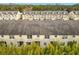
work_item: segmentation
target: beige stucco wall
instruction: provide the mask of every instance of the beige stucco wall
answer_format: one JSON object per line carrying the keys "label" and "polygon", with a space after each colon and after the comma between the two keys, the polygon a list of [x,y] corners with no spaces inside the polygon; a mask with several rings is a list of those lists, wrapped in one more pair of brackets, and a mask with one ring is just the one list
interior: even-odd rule
{"label": "beige stucco wall", "polygon": [[61,21],[61,19],[65,20],[69,20],[69,18],[73,19],[74,20],[79,20],[79,15],[73,13],[75,12],[72,11],[68,14],[23,14],[19,12],[16,13],[18,14],[12,14],[14,15],[6,14],[8,15],[1,14],[0,19],[0,20],[4,20],[2,19],[7,20],[19,20],[21,17],[22,15],[22,19],[25,20],[30,20],[31,21],[35,19],[36,20],[46,20],[44,19],[49,20],[55,20],[60,19]]}
{"label": "beige stucco wall", "polygon": [[69,20],[69,17],[66,15],[61,15],[55,14],[57,15],[52,14],[42,15],[37,14],[39,15],[30,15],[24,14],[26,15],[22,15],[22,19],[34,20],[32,19],[36,20],[40,20],[38,19],[43,20],[53,20],[60,19]]}
{"label": "beige stucco wall", "polygon": [[[0,34],[0,41],[4,41],[8,43],[6,44],[10,45],[12,42],[15,46],[17,43],[17,42],[22,41],[26,44],[26,42],[28,42],[39,41],[41,43],[39,44],[43,46],[45,42],[46,43],[50,43],[52,41],[56,41],[60,43],[62,42],[63,43],[68,43],[70,41],[77,41],[78,44],[79,42],[79,35],[75,35],[75,37],[72,36],[74,35],[51,35],[50,34],[49,39],[45,38],[45,35],[41,35],[37,36],[38,35],[32,35],[32,38],[28,39],[27,36],[28,35],[21,35],[23,36],[18,35],[14,35],[14,39],[10,39],[10,36],[8,35],[4,35],[4,36],[3,38]],[[64,36],[67,36],[66,40],[65,38],[63,39]]]}

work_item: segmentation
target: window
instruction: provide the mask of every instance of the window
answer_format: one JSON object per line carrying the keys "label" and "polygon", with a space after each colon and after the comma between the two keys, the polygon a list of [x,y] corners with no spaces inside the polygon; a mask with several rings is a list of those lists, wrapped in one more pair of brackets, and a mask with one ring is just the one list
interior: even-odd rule
{"label": "window", "polygon": [[57,37],[57,35],[54,36]]}
{"label": "window", "polygon": [[10,35],[10,39],[14,39],[14,35]]}
{"label": "window", "polygon": [[59,44],[62,46],[66,44],[63,42]]}
{"label": "window", "polygon": [[48,39],[49,39],[49,35],[45,35],[45,38]]}
{"label": "window", "polygon": [[32,35],[27,35],[28,40],[29,39],[32,39]]}
{"label": "window", "polygon": [[30,42],[26,42],[27,45],[30,45],[32,43]]}
{"label": "window", "polygon": [[13,45],[12,41],[11,44],[12,45]]}
{"label": "window", "polygon": [[75,35],[72,36],[75,37]]}
{"label": "window", "polygon": [[36,44],[40,46],[40,41],[35,41]]}
{"label": "window", "polygon": [[44,42],[44,45],[46,45],[46,42]]}
{"label": "window", "polygon": [[18,44],[18,46],[22,46],[23,45],[23,41],[19,41]]}
{"label": "window", "polygon": [[6,45],[7,47],[7,43],[4,41],[0,41],[0,46]]}
{"label": "window", "polygon": [[4,37],[4,35],[1,35],[1,37]]}
{"label": "window", "polygon": [[50,43],[54,45],[58,44],[58,42],[56,41],[50,41]]}
{"label": "window", "polygon": [[53,41],[49,42],[52,44],[53,44]]}
{"label": "window", "polygon": [[67,39],[67,36],[66,35],[61,38],[63,39]]}
{"label": "window", "polygon": [[22,37],[22,35],[18,35],[21,37]]}
{"label": "window", "polygon": [[39,37],[39,35],[36,36]]}

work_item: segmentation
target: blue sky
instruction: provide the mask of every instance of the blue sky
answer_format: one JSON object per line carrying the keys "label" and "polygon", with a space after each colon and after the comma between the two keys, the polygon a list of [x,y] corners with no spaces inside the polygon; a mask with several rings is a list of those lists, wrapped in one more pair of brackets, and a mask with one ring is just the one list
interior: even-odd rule
{"label": "blue sky", "polygon": [[79,0],[0,0],[0,3],[79,3]]}

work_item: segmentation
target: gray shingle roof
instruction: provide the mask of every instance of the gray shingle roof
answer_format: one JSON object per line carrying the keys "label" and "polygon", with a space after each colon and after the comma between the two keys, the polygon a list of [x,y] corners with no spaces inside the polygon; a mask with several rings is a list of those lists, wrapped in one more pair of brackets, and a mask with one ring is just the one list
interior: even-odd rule
{"label": "gray shingle roof", "polygon": [[21,13],[25,14],[68,14],[68,12],[66,11],[28,11],[24,12]]}
{"label": "gray shingle roof", "polygon": [[0,14],[17,14],[19,12],[17,11],[0,11]]}
{"label": "gray shingle roof", "polygon": [[22,35],[20,34],[24,35],[28,35],[26,34],[32,35],[36,35],[40,34],[47,35],[45,34],[49,35],[53,34],[51,35],[67,35],[65,34],[74,35],[79,35],[79,21],[75,21],[69,20],[71,21],[65,21],[61,20],[60,22],[60,20],[50,21],[32,21],[22,20],[24,21],[20,20],[16,21],[14,20],[10,20],[8,21],[4,20],[0,20],[0,35],[3,35],[1,34],[6,35],[8,34],[13,35]]}

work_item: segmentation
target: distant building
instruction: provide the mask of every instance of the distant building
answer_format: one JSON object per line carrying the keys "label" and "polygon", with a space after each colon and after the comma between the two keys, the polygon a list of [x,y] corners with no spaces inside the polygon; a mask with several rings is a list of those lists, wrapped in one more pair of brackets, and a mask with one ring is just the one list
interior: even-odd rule
{"label": "distant building", "polygon": [[[67,44],[69,42],[76,41],[79,45],[79,22],[77,21],[69,21],[72,20],[79,20],[79,11],[72,11],[69,13],[66,11],[26,11],[22,12],[16,11],[0,11],[0,43],[3,43],[9,45],[15,45],[19,46],[25,44],[23,45],[28,45],[29,43],[29,45],[33,42],[39,43],[40,46],[43,47],[47,44],[55,41],[59,42],[60,44],[64,43]],[[62,21],[64,20],[69,20],[67,21]],[[14,21],[17,20],[19,21]],[[6,21],[7,20],[9,21]],[[30,21],[27,21],[28,20]],[[45,21],[42,21],[43,20]],[[53,21],[54,20],[56,21]]]}
{"label": "distant building", "polygon": [[39,43],[40,46],[43,47],[48,44],[52,42],[59,42],[61,45],[62,43],[67,44],[69,42],[76,41],[79,45],[79,22],[77,21],[62,21],[58,20],[54,21],[50,20],[52,21],[41,21],[43,22],[39,21],[30,21],[32,22],[25,20],[21,21],[17,20],[19,21],[14,21],[12,20],[8,21],[2,20],[4,21],[0,21],[0,43],[5,43],[3,44],[12,45],[10,44],[20,46],[24,44],[25,45],[29,45],[33,42]]}
{"label": "distant building", "polygon": [[70,18],[72,18],[74,20],[79,20],[79,11],[71,11],[69,14]]}
{"label": "distant building", "polygon": [[21,20],[19,19],[24,20],[30,20],[30,21],[34,20],[38,21],[39,20],[79,20],[79,11],[72,11],[68,13],[68,11],[29,11],[31,10],[22,12],[16,11],[0,11],[0,20]]}
{"label": "distant building", "polygon": [[18,11],[0,11],[0,20],[16,20],[20,19],[21,15],[19,14],[22,14]]}
{"label": "distant building", "polygon": [[22,15],[22,19],[31,20],[59,20],[57,19],[62,20],[63,19],[64,20],[68,20],[69,19],[68,14],[68,12],[66,11],[25,11],[27,12],[23,12]]}

